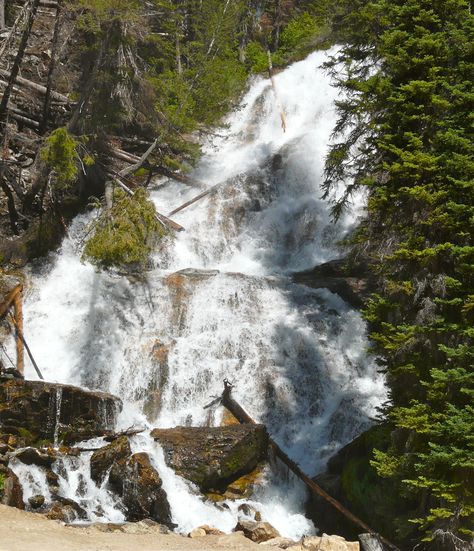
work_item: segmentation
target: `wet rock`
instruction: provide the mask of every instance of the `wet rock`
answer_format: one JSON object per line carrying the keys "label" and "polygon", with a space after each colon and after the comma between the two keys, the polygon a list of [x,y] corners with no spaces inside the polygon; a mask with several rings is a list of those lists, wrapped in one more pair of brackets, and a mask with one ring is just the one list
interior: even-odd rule
{"label": "wet rock", "polygon": [[156,419],[161,409],[162,397],[162,393],[168,381],[169,369],[168,360],[169,354],[175,342],[174,340],[167,344],[157,339],[153,344],[151,351],[151,360],[153,367],[151,380],[145,392],[145,396],[143,410],[148,420],[152,422]]}
{"label": "wet rock", "polygon": [[1,473],[3,476],[3,489],[0,493],[0,503],[23,510],[25,508],[23,500],[23,490],[18,478],[13,471],[7,468],[5,473]]}
{"label": "wet rock", "polygon": [[280,537],[280,533],[268,522],[259,522],[247,520],[240,520],[234,529],[234,531],[242,531],[247,538],[257,543],[261,543],[275,538]]}
{"label": "wet rock", "polygon": [[19,450],[13,454],[13,458],[14,457],[23,463],[27,465],[36,465],[41,467],[50,468],[56,459],[54,453],[41,453],[37,448],[27,447]]}
{"label": "wet rock", "polygon": [[355,308],[361,308],[375,288],[375,277],[371,274],[369,265],[364,263],[354,264],[350,264],[346,259],[336,259],[328,262],[306,271],[293,274],[293,279],[296,283],[300,283],[315,288],[327,288],[332,292],[337,294]]}
{"label": "wet rock", "polygon": [[0,428],[3,433],[17,436],[17,446],[23,440],[25,445],[35,445],[40,441],[53,442],[56,432],[59,440],[68,444],[108,433],[112,430],[121,407],[121,400],[111,395],[100,392],[92,392],[72,386],[49,383],[41,381],[30,381],[0,378]]}
{"label": "wet rock", "polygon": [[7,444],[2,442],[0,442],[0,455],[3,455],[9,451],[9,448]]}
{"label": "wet rock", "polygon": [[170,508],[166,493],[162,488],[162,482],[158,473],[151,464],[148,454],[144,453],[136,453],[127,460],[123,459],[113,464],[109,477],[109,481],[113,489],[122,497],[122,501],[126,509],[127,521],[137,521],[148,518],[172,527]]}
{"label": "wet rock", "polygon": [[114,462],[118,462],[131,456],[131,449],[127,436],[121,436],[109,444],[94,452],[91,457],[90,466],[91,477],[96,483],[100,485],[104,479],[107,473],[114,463]]}
{"label": "wet rock", "polygon": [[45,516],[51,520],[57,520],[62,522],[69,523],[79,520],[87,520],[87,512],[74,501],[63,497],[57,496],[56,501],[52,503],[48,511]]}
{"label": "wet rock", "polygon": [[242,514],[243,516],[250,517],[252,520],[261,521],[261,514],[253,507],[246,503],[239,505],[238,510],[238,512]]}
{"label": "wet rock", "polygon": [[37,509],[43,506],[45,502],[45,497],[42,495],[34,495],[28,499],[29,504],[32,509]]}
{"label": "wet rock", "polygon": [[188,537],[191,538],[195,538],[204,537],[207,535],[205,530],[202,528],[196,528],[189,532]]}
{"label": "wet rock", "polygon": [[163,446],[166,463],[180,475],[190,480],[200,487],[202,491],[213,489],[225,489],[227,485],[243,475],[251,472],[266,455],[268,439],[265,427],[261,425],[238,425],[223,427],[179,427],[171,429],[154,429],[150,435]]}

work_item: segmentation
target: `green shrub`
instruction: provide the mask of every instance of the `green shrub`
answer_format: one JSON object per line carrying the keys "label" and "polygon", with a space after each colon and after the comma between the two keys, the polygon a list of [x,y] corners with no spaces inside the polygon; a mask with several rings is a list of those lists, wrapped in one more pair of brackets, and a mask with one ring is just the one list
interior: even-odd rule
{"label": "green shrub", "polygon": [[78,142],[68,132],[66,128],[60,127],[53,131],[46,141],[45,146],[42,151],[41,156],[43,160],[56,174],[57,182],[61,188],[65,188],[69,187],[76,177],[78,172],[77,163],[77,150]]}
{"label": "green shrub", "polygon": [[156,210],[153,204],[149,199],[146,190],[139,188],[133,196],[129,196],[121,189],[115,189],[113,196],[113,207],[103,212],[95,223],[92,237],[87,241],[84,249],[83,258],[101,267],[123,266],[135,264],[144,265],[148,259],[154,243],[159,239],[165,236],[167,232],[156,218]]}

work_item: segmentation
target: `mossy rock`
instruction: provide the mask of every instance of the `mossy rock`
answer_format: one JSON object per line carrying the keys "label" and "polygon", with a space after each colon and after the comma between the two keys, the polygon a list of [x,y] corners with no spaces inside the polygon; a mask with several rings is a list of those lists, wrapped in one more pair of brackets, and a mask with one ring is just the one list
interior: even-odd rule
{"label": "mossy rock", "polygon": [[219,492],[224,491],[231,483],[253,471],[260,461],[266,458],[268,442],[268,436],[264,425],[236,425],[224,427],[179,427],[172,429],[156,429],[152,431],[152,437],[160,443],[163,448],[166,462],[171,467],[180,475],[192,481],[203,491],[215,490]]}

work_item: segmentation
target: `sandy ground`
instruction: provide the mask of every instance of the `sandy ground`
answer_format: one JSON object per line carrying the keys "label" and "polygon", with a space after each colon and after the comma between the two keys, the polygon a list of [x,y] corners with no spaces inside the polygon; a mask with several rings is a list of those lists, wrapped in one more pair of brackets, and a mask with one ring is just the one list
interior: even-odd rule
{"label": "sandy ground", "polygon": [[65,526],[55,521],[48,520],[39,515],[0,505],[0,551],[136,551],[198,551],[211,550],[215,551],[226,550],[242,551],[262,549],[259,545],[252,542],[240,534],[234,534],[223,536],[209,536],[193,539],[173,534],[166,535],[162,534],[155,528],[142,529],[142,533],[104,532],[95,527],[75,527]]}

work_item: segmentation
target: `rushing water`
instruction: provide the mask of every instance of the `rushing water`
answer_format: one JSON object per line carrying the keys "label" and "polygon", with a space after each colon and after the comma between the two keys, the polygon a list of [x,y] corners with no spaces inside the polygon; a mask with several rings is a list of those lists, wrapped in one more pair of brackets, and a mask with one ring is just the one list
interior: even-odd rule
{"label": "rushing water", "polygon": [[[337,296],[324,289],[315,290],[291,282],[289,274],[338,257],[337,243],[355,223],[364,201],[336,225],[331,224],[328,205],[320,197],[324,158],[335,119],[334,102],[337,93],[320,67],[325,54],[317,52],[275,76],[279,101],[286,111],[287,131],[283,132],[274,93],[268,80],[256,79],[237,110],[228,117],[227,124],[205,143],[205,155],[192,175],[207,187],[227,181],[217,192],[172,217],[186,229],[159,247],[151,270],[137,278],[101,273],[80,260],[80,241],[90,215],[76,217],[60,250],[32,272],[30,289],[25,304],[25,327],[29,343],[46,378],[112,392],[124,398],[125,406],[120,422],[123,427],[137,422],[157,426],[220,424],[222,410],[203,410],[210,397],[221,393],[224,377],[235,383],[235,397],[255,419],[266,424],[275,440],[312,476],[321,469],[329,456],[370,424],[370,417],[384,396],[384,385],[372,359],[367,356],[366,327],[359,314]],[[133,442],[134,449],[149,451],[163,478],[175,521],[183,531],[206,522],[229,531],[236,522],[236,503],[227,511],[220,511],[194,494],[190,485],[177,477],[165,466],[160,448],[146,436]],[[267,484],[255,498],[264,519],[270,520],[283,534],[297,537],[313,528],[302,515],[305,492],[295,481],[276,482],[269,473]],[[152,196],[160,213],[167,213],[199,192],[181,184],[157,182]],[[35,378],[34,370],[27,368],[27,377]]]}

